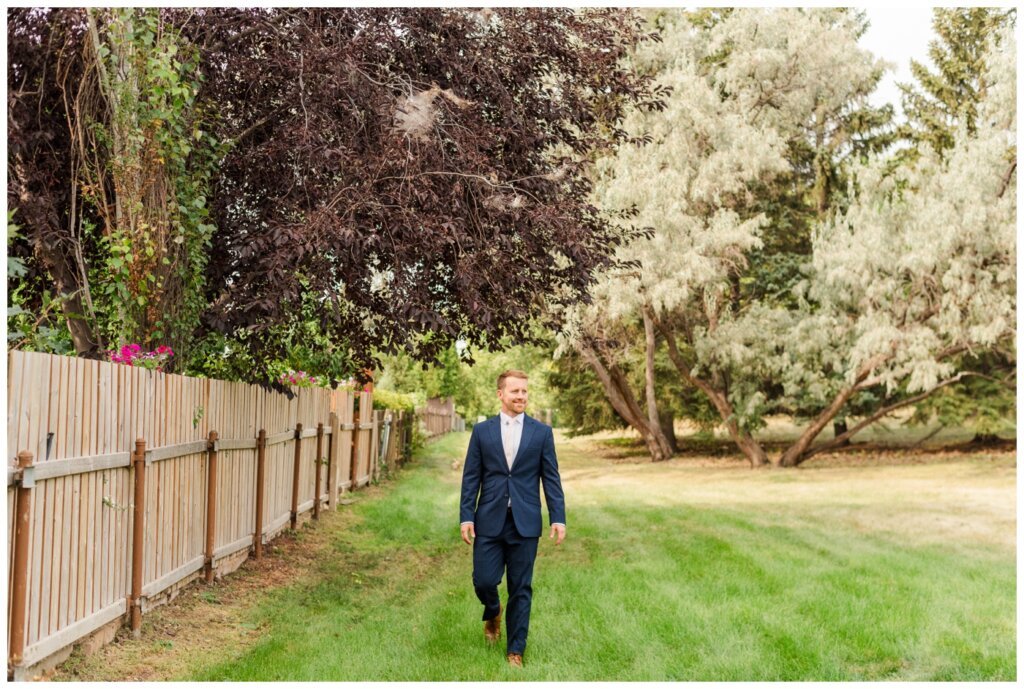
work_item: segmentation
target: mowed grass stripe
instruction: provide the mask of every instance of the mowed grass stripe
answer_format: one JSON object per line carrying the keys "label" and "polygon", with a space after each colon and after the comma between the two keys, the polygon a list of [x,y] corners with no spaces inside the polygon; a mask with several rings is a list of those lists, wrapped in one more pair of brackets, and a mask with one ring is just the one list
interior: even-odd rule
{"label": "mowed grass stripe", "polygon": [[[534,576],[534,604],[525,669],[514,672],[503,663],[503,644],[491,649],[483,644],[479,605],[472,591],[470,551],[457,536],[459,471],[450,464],[463,456],[468,433],[436,441],[382,496],[352,504],[358,525],[333,535],[333,551],[307,579],[270,594],[251,622],[267,626],[265,638],[241,654],[210,667],[183,669],[182,678],[212,680],[856,680],[1015,680],[1015,567],[1013,554],[997,548],[964,544],[904,546],[889,533],[852,530],[815,508],[814,517],[801,524],[799,505],[730,504],[719,507],[646,504],[634,489],[618,495],[608,489],[572,503],[579,486],[566,481],[570,538],[558,549],[543,537]],[[570,443],[562,443],[559,456],[564,467],[594,465]]]}

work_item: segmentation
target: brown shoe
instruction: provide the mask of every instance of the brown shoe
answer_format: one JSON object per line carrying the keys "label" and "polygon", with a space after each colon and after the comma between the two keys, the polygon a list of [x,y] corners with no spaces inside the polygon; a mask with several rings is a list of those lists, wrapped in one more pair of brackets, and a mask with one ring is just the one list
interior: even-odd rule
{"label": "brown shoe", "polygon": [[516,653],[509,653],[507,656],[507,660],[510,666],[515,667],[523,667],[523,658],[522,654]]}
{"label": "brown shoe", "polygon": [[491,644],[495,643],[500,639],[501,631],[501,611],[502,609],[499,603],[499,612],[495,617],[485,621],[484,624],[484,635],[487,642]]}

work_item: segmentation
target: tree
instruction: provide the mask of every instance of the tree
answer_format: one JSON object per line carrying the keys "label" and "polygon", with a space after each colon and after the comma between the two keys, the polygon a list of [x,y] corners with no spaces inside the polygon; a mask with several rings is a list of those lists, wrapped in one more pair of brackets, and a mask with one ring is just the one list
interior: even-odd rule
{"label": "tree", "polygon": [[793,466],[830,446],[809,447],[819,431],[856,392],[881,384],[889,396],[899,389],[911,395],[887,404],[849,430],[850,435],[895,409],[916,402],[964,378],[985,373],[964,368],[962,354],[1009,351],[1015,336],[1015,293],[1016,197],[1010,192],[1016,177],[1016,49],[1011,35],[1006,31],[992,37],[987,54],[986,89],[973,127],[963,120],[945,157],[926,148],[916,166],[887,178],[885,161],[874,161],[856,170],[857,194],[849,209],[824,226],[815,241],[814,272],[807,296],[820,307],[800,323],[796,334],[815,354],[787,380],[790,385],[806,379],[807,362],[836,351],[843,355],[835,364],[843,371],[844,383],[830,392],[830,403],[779,460],[783,466]]}
{"label": "tree", "polygon": [[[8,244],[9,253],[24,262],[25,272],[16,277],[25,285],[37,286],[23,303],[32,311],[42,310],[43,282],[53,285],[77,353],[97,356],[101,345],[94,330],[82,316],[86,311],[82,285],[84,267],[77,259],[81,244],[66,218],[77,190],[67,165],[71,157],[71,138],[61,90],[53,82],[60,54],[65,56],[62,73],[66,82],[79,83],[84,78],[85,60],[74,58],[85,50],[85,22],[81,13],[63,12],[51,14],[41,10],[11,9],[8,15],[8,205],[23,230],[22,237]],[[19,285],[9,279],[9,288],[13,293]]]}
{"label": "tree", "polygon": [[[706,366],[737,374],[754,368],[777,380],[788,394],[811,391],[819,398],[822,411],[814,417],[798,439],[774,461],[781,466],[794,466],[844,440],[843,436],[812,448],[816,436],[857,394],[878,386],[884,392],[876,410],[846,431],[846,438],[897,409],[918,402],[968,377],[988,375],[963,366],[979,360],[979,354],[1011,351],[1015,328],[1015,196],[1007,193],[1016,178],[1015,51],[1012,39],[1006,34],[992,44],[987,94],[980,105],[974,134],[962,122],[946,157],[926,148],[917,164],[892,170],[888,160],[876,159],[855,169],[851,207],[822,226],[815,238],[812,272],[800,292],[807,302],[801,312],[764,308],[752,311],[703,343]],[[741,409],[766,403],[761,391],[747,390],[734,394]]]}
{"label": "tree", "polygon": [[970,8],[934,8],[933,25],[937,38],[929,43],[929,55],[937,70],[931,71],[925,63],[911,60],[911,71],[917,83],[899,83],[903,108],[907,122],[901,129],[902,136],[915,144],[910,150],[912,156],[922,144],[927,144],[937,151],[944,152],[952,147],[958,126],[964,124],[969,134],[975,131],[979,103],[983,98],[988,85],[985,78],[990,40],[1003,34],[1001,30],[1015,25],[1016,9],[974,7]]}
{"label": "tree", "polygon": [[[10,201],[25,232],[14,253],[28,260],[28,287],[55,282],[77,352],[94,357],[122,334],[149,342],[176,337],[196,345],[183,355],[196,369],[228,371],[250,380],[262,380],[289,358],[290,347],[311,327],[335,351],[324,365],[368,370],[379,352],[405,351],[422,360],[435,360],[459,338],[471,343],[526,340],[531,318],[582,298],[596,270],[609,264],[623,233],[589,204],[585,162],[625,138],[619,122],[628,107],[658,105],[645,80],[620,60],[643,35],[635,14],[615,9],[336,9],[12,10],[9,23]],[[36,311],[42,296],[36,292],[25,304]],[[239,358],[230,364],[216,361],[218,352]]]}
{"label": "tree", "polygon": [[157,10],[13,9],[9,16],[9,203],[28,231],[14,252],[30,257],[31,274],[23,284],[28,302],[37,305],[43,294],[38,286],[53,280],[77,354],[98,357],[103,349],[119,342],[168,343],[179,351],[189,347],[203,305],[202,292],[209,237],[214,227],[208,223],[207,195],[218,143],[203,129],[208,116],[195,102],[200,83],[197,54]]}
{"label": "tree", "polygon": [[[943,155],[952,147],[957,129],[963,123],[971,133],[975,128],[979,104],[985,93],[988,42],[999,39],[1001,29],[1012,28],[1016,21],[1016,8],[935,8],[933,26],[938,37],[930,43],[929,54],[937,69],[931,70],[923,63],[912,61],[911,68],[916,82],[900,85],[906,121],[899,133],[911,145],[900,154],[912,162],[923,146],[929,146]],[[921,402],[913,418],[921,422],[936,414],[943,424],[958,423],[976,427],[978,441],[991,437],[998,419],[1006,418],[1015,405],[1015,391],[996,381],[1005,380],[1014,369],[1013,358],[993,353],[965,364],[964,368],[988,376],[992,381],[974,376],[943,389],[938,398]]]}
{"label": "tree", "polygon": [[[753,190],[755,199],[751,209],[763,212],[768,221],[760,235],[762,246],[746,253],[748,263],[743,276],[734,278],[733,307],[738,310],[752,303],[766,303],[795,308],[792,289],[803,278],[802,269],[810,253],[813,228],[825,220],[834,209],[846,207],[847,172],[854,162],[887,150],[896,139],[892,105],[874,107],[866,99],[877,86],[887,64],[870,57],[873,70],[869,73],[860,72],[848,85],[844,97],[817,97],[810,111],[781,124],[786,139],[788,168]],[[869,27],[864,10],[846,9],[822,15],[819,19],[859,40]],[[817,414],[812,396],[796,401],[791,413],[802,416]],[[731,54],[732,40],[713,59],[724,67],[727,59],[743,59]],[[860,396],[861,404],[851,404],[850,412],[860,412],[870,406],[870,396]],[[838,417],[834,427],[837,435],[846,431],[845,417]],[[857,59],[854,51],[839,60]]]}
{"label": "tree", "polygon": [[502,340],[526,342],[531,321],[546,301],[565,305],[583,297],[595,271],[608,263],[622,233],[589,204],[583,160],[626,136],[617,125],[627,107],[651,103],[645,80],[621,65],[621,59],[641,36],[639,21],[629,12],[614,10],[504,9],[209,10],[189,34],[203,49],[208,102],[217,103],[222,116],[219,134],[232,146],[221,165],[214,206],[217,223],[205,328],[230,336],[243,330],[262,358],[284,355],[271,326],[292,321],[304,293],[320,301],[315,325],[334,341],[345,341],[358,368],[371,368],[375,354],[405,351],[420,360],[434,361],[460,339],[476,348]]}
{"label": "tree", "polygon": [[[603,333],[623,321],[642,323],[649,362],[655,360],[659,342],[664,343],[682,381],[706,395],[735,441],[755,466],[769,463],[767,456],[751,434],[759,421],[759,397],[747,397],[750,408],[736,409],[737,387],[760,389],[763,383],[721,368],[701,369],[702,343],[759,303],[742,297],[744,286],[756,281],[750,273],[750,256],[766,244],[765,236],[792,230],[792,223],[772,223],[785,214],[769,215],[766,190],[785,187],[794,177],[793,150],[821,127],[826,117],[841,119],[858,110],[880,73],[880,63],[855,45],[860,19],[854,14],[833,10],[743,10],[691,28],[684,14],[664,14],[663,44],[639,47],[635,56],[640,68],[674,90],[664,111],[634,114],[627,122],[627,130],[652,142],[645,147],[624,147],[599,163],[597,189],[600,206],[611,210],[637,207],[636,223],[654,228],[650,238],[631,241],[618,255],[639,270],[610,272],[595,290],[594,305],[578,312],[573,342],[604,380],[614,384],[618,362]],[[655,386],[650,381],[643,390],[646,409],[621,385],[608,393],[622,398],[616,411],[651,434],[655,460],[667,455],[651,420],[657,419]],[[782,275],[779,290],[788,291],[793,275]],[[836,142],[830,150],[846,152],[848,145]],[[826,149],[825,139],[810,139]],[[632,417],[620,411],[632,407]]]}

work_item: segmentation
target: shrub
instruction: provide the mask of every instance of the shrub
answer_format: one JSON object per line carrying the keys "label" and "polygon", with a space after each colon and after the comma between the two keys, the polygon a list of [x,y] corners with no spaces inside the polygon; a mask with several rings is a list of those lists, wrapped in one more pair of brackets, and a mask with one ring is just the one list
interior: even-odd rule
{"label": "shrub", "polygon": [[410,394],[400,393],[384,389],[375,389],[373,392],[373,405],[375,409],[384,409],[401,410],[411,412],[415,412],[415,397]]}

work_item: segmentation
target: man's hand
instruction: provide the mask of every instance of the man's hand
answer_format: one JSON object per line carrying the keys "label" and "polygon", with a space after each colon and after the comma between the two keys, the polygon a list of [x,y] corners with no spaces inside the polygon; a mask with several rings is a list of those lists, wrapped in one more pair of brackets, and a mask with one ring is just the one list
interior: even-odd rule
{"label": "man's hand", "polygon": [[552,525],[551,529],[550,538],[554,539],[557,535],[556,546],[561,544],[565,538],[566,534],[566,527],[557,523],[556,525]]}
{"label": "man's hand", "polygon": [[461,526],[461,536],[463,541],[468,545],[472,545],[473,541],[475,538],[475,529],[473,523],[466,523]]}

